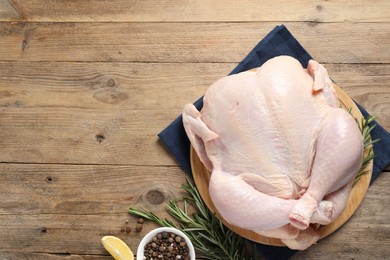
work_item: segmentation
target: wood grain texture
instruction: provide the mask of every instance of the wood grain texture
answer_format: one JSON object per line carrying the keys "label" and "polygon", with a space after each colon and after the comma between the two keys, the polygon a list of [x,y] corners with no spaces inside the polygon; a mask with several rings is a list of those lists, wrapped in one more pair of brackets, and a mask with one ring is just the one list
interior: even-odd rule
{"label": "wood grain texture", "polygon": [[[137,219],[126,212],[129,207],[142,208],[152,211],[162,217],[168,217],[164,207],[168,201],[183,196],[179,186],[185,182],[185,176],[178,167],[136,166],[118,166],[38,164],[0,164],[0,195],[1,199],[0,218],[0,239],[1,251],[37,252],[69,254],[107,254],[100,242],[102,236],[111,234],[123,238],[134,250],[147,231],[155,226],[151,223],[145,223],[141,233],[135,231]],[[129,233],[122,231],[125,226],[133,230]]]}
{"label": "wood grain texture", "polygon": [[[112,108],[124,110],[136,109],[141,110],[171,110],[166,116],[177,116],[185,104],[194,101],[204,94],[209,85],[219,78],[228,74],[237,64],[233,63],[188,63],[184,65],[180,63],[142,63],[108,62],[15,62],[0,61],[0,107],[7,107],[8,110],[19,107],[70,108],[107,110]],[[339,85],[354,99],[379,118],[386,128],[390,128],[390,107],[389,103],[390,95],[388,68],[388,64],[324,64],[333,80]]]}
{"label": "wood grain texture", "polygon": [[[116,204],[111,202],[111,207],[104,210],[105,204],[101,202],[101,208],[93,202],[104,198],[107,193],[103,191],[113,187],[98,184],[101,179],[91,184],[91,188],[87,188],[82,196],[85,204],[90,204],[90,208],[80,206],[80,212],[75,215],[75,209],[68,213],[61,210],[56,213],[50,213],[54,207],[48,206],[49,210],[44,214],[40,214],[36,211],[29,212],[22,201],[13,200],[24,213],[14,209],[11,213],[0,213],[0,243],[2,247],[0,255],[7,255],[3,252],[37,252],[73,254],[105,254],[99,240],[104,234],[114,234],[122,238],[134,249],[144,233],[138,234],[134,231],[135,219],[130,216],[118,206],[117,210],[109,211]],[[373,256],[373,259],[379,259],[389,253],[387,247],[382,250],[378,250],[378,240],[385,244],[389,242],[389,208],[385,206],[389,203],[389,192],[387,188],[390,183],[390,174],[382,174],[370,188],[361,206],[350,220],[339,230],[304,252],[299,253],[296,259],[315,257],[326,260],[329,255],[323,252],[329,252],[333,255],[359,259],[365,259],[361,256]],[[73,177],[67,177],[68,181],[62,180],[60,176],[68,175],[73,176],[77,174],[75,166],[67,172],[66,167],[58,175],[53,175],[52,170],[56,170],[55,164],[47,170],[45,165],[38,166],[31,171],[32,166],[16,164],[10,167],[15,176],[23,176],[17,172],[24,173],[25,182],[37,172],[49,172],[53,177],[53,184],[46,183],[47,187],[58,182],[57,191],[52,193],[62,193],[65,201],[78,199],[69,197],[69,191],[65,188],[62,192],[60,186],[68,187]],[[79,173],[82,177],[76,176],[76,180],[96,177],[98,173],[90,171],[88,167],[83,167]],[[85,187],[84,183],[74,181],[70,186],[74,186],[76,191],[75,196],[82,190],[76,186]],[[161,216],[166,216],[161,206],[148,207]],[[45,174],[41,174],[40,185],[34,184],[40,182],[32,180],[33,186],[45,186]],[[133,227],[133,232],[127,234],[120,231],[123,226]],[[111,167],[109,171],[114,173],[114,176],[119,176],[121,171]],[[166,188],[165,181],[157,180],[156,185]],[[94,192],[88,195],[88,190],[94,190],[103,189],[100,195]],[[7,181],[10,185],[20,185],[20,181],[16,178],[13,182]],[[123,173],[119,178],[115,177],[113,182],[127,178]],[[146,223],[142,232],[151,229],[150,223]],[[121,189],[115,197],[119,198],[124,194]],[[138,190],[137,183],[132,183],[131,187]],[[179,173],[177,183],[184,176]],[[78,206],[75,202],[71,202],[74,206]],[[137,205],[143,205],[140,200]],[[103,210],[107,213],[102,213],[99,209]],[[107,179],[104,183],[109,183]],[[95,206],[98,210],[94,210]]]}
{"label": "wood grain texture", "polygon": [[[158,226],[149,222],[143,225],[144,232],[136,232],[135,230],[137,219],[133,218],[126,213],[118,214],[107,214],[76,215],[68,214],[40,214],[36,215],[32,214],[26,215],[0,215],[0,227],[3,232],[0,241],[2,247],[2,251],[13,251],[49,253],[69,254],[91,254],[108,255],[101,242],[101,238],[106,235],[111,235],[119,237],[129,245],[132,251],[136,250],[137,246],[142,238],[147,233],[146,230],[150,230]],[[123,226],[129,227],[133,230],[130,233],[120,232]],[[125,223],[128,219],[128,224]]]}
{"label": "wood grain texture", "polygon": [[[203,95],[208,86],[217,79],[225,75],[234,68],[235,64],[189,64],[185,66],[175,63],[170,64],[152,63],[88,63],[66,62],[57,63],[49,62],[0,62],[0,124],[2,128],[0,135],[0,162],[106,164],[176,165],[175,161],[165,155],[163,147],[158,142],[157,134],[179,115],[184,105],[194,101]],[[349,65],[327,64],[329,72],[340,85],[345,85],[348,93],[371,113],[376,116],[385,128],[390,129],[390,88],[384,87],[390,83],[386,72],[388,67],[382,64],[360,65]]]}
{"label": "wood grain texture", "polygon": [[[298,40],[319,62],[324,63],[333,79],[352,97],[364,106],[386,129],[390,130],[389,25],[389,0],[366,1],[298,1],[288,4],[283,1],[233,1],[191,1],[63,0],[0,0],[0,259],[111,259],[100,243],[100,238],[107,234],[120,236],[135,250],[140,239],[154,225],[146,223],[142,232],[120,232],[126,224],[134,229],[135,219],[126,213],[128,206],[143,206],[165,217],[164,202],[181,194],[180,186],[186,177],[176,162],[158,141],[157,134],[179,115],[184,105],[199,98],[211,83],[230,72],[263,37],[277,25],[284,24]],[[331,258],[384,259],[389,255],[389,210],[384,205],[389,205],[390,165],[369,190],[363,203],[354,216],[339,230],[308,250],[296,255],[296,259],[327,259]]]}
{"label": "wood grain texture", "polygon": [[194,63],[185,65],[178,63],[162,63],[88,62],[0,62],[0,107],[18,107],[16,106],[51,108],[71,108],[86,109],[109,110],[113,108],[124,110],[171,110],[171,116],[175,116],[180,113],[185,104],[199,98],[214,81],[230,72],[237,65],[233,63]]}
{"label": "wood grain texture", "polygon": [[[1,202],[0,215],[35,214],[51,214],[96,215],[108,213],[113,214],[126,213],[129,206],[136,206],[141,205],[146,208],[161,211],[161,204],[181,196],[180,185],[185,182],[185,176],[179,167],[149,166],[125,166],[91,165],[41,164],[17,164],[8,163],[0,165],[0,186]],[[154,194],[159,197],[154,200],[149,196]],[[146,182],[144,176],[150,176]]]}
{"label": "wood grain texture", "polygon": [[0,257],[1,259],[12,260],[29,259],[36,260],[65,260],[63,259],[70,260],[112,260],[112,256],[97,255],[79,254],[72,254],[68,253],[62,254],[40,253],[32,253],[18,252],[0,251]]}
{"label": "wood grain texture", "polygon": [[[2,22],[0,26],[0,60],[15,61],[103,61],[114,62],[118,61],[145,62],[240,62],[267,33],[280,23],[270,22],[224,23],[34,23],[18,22],[14,23]],[[387,50],[390,48],[389,23],[322,23],[286,22],[285,25],[310,54],[322,63],[389,63],[390,55]]]}
{"label": "wood grain texture", "polygon": [[21,107],[13,109],[2,108],[1,115],[0,148],[2,152],[0,156],[2,162],[56,163],[99,164],[126,164],[149,165],[172,165],[173,161],[165,154],[164,149],[158,142],[157,134],[170,122],[165,119],[166,113],[156,110],[149,111],[112,109],[98,111],[94,110],[71,108],[25,108]]}
{"label": "wood grain texture", "polygon": [[[19,20],[22,9],[24,19],[32,21],[66,22],[70,21],[85,22],[108,21],[113,22],[149,22],[162,21],[166,22],[177,21],[181,22],[196,21],[210,21],[214,22],[227,21],[304,21],[327,22],[389,22],[390,18],[386,14],[390,12],[390,5],[386,0],[366,1],[361,0],[355,1],[296,1],[292,4],[288,4],[284,1],[279,0],[271,2],[262,0],[238,1],[230,0],[220,1],[216,0],[186,1],[175,0],[171,1],[155,1],[151,0],[137,1],[130,1],[126,0],[112,1],[107,0],[99,1],[88,0],[78,1],[23,0],[9,0],[10,5],[5,5],[6,15],[0,20],[11,21]],[[13,9],[17,9],[17,14],[12,13]]]}

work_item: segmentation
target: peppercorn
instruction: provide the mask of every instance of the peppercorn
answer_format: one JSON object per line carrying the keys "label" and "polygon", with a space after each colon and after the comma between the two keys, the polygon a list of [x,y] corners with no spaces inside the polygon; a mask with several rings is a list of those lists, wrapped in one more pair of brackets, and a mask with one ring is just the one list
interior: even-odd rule
{"label": "peppercorn", "polygon": [[142,230],[143,225],[139,223],[137,223],[136,227],[136,231],[139,232],[143,231]]}
{"label": "peppercorn", "polygon": [[177,235],[172,232],[161,232],[155,236],[145,245],[144,252],[144,259],[166,259],[170,260],[181,259],[189,259],[189,249],[187,244],[181,236]]}

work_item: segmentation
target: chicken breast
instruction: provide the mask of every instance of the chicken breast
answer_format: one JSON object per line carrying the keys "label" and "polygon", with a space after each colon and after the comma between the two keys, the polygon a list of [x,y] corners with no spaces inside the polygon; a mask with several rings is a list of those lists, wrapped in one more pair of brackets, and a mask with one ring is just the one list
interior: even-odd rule
{"label": "chicken breast", "polygon": [[183,126],[197,154],[206,167],[212,172],[209,187],[210,196],[215,206],[223,218],[228,222],[239,227],[252,230],[262,235],[279,238],[290,248],[304,250],[319,239],[318,224],[329,224],[343,211],[355,176],[362,164],[363,143],[360,131],[355,121],[348,112],[340,108],[326,69],[314,60],[309,61],[308,68],[304,69],[296,59],[288,56],[280,56],[269,60],[257,69],[225,77],[212,84],[204,95],[204,107],[199,112],[191,103],[185,106],[183,112]]}

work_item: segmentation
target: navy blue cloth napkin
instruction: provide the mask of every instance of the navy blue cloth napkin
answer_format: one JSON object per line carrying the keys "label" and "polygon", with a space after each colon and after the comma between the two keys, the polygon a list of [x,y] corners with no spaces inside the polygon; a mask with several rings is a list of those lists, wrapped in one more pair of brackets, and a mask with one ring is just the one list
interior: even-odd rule
{"label": "navy blue cloth napkin", "polygon": [[[299,60],[303,67],[307,67],[307,63],[312,58],[310,55],[293,36],[283,24],[276,27],[258,43],[255,47],[237,66],[229,75],[248,70],[260,66],[268,60],[279,55],[289,55]],[[183,128],[181,114],[165,129],[158,135],[163,143],[172,154],[188,176],[192,178],[190,159],[190,143]],[[374,161],[374,165],[371,182],[377,177],[390,162],[390,134],[381,126],[374,121],[370,124],[377,124],[371,134],[373,140],[380,139],[380,141],[374,144],[374,150],[375,156]],[[275,247],[258,244],[257,247],[263,256],[267,259],[288,259],[296,252],[285,247]],[[194,104],[200,110],[203,104],[201,96]],[[357,104],[365,118],[369,114],[358,104]]]}

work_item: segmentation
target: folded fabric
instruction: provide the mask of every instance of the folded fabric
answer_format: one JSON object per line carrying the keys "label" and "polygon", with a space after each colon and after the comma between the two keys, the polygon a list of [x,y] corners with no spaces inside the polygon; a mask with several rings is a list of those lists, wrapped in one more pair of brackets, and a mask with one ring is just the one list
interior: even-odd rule
{"label": "folded fabric", "polygon": [[[274,57],[282,55],[289,55],[299,60],[303,67],[307,67],[307,63],[312,58],[309,54],[292,35],[284,25],[281,25],[276,27],[258,43],[255,47],[237,66],[230,74],[234,74],[260,66],[268,60]],[[181,114],[165,129],[158,135],[162,142],[172,154],[188,176],[192,178],[190,158],[190,144],[183,127]],[[377,124],[371,133],[372,139],[380,139],[380,141],[374,144],[374,150],[375,156],[374,161],[374,165],[371,182],[377,177],[390,162],[390,134],[381,126],[374,121],[370,124]],[[259,244],[258,249],[266,259],[287,259],[296,251],[285,248],[268,246]],[[193,104],[200,110],[203,104],[201,97]],[[363,115],[367,117],[368,113],[358,104],[357,104]]]}

